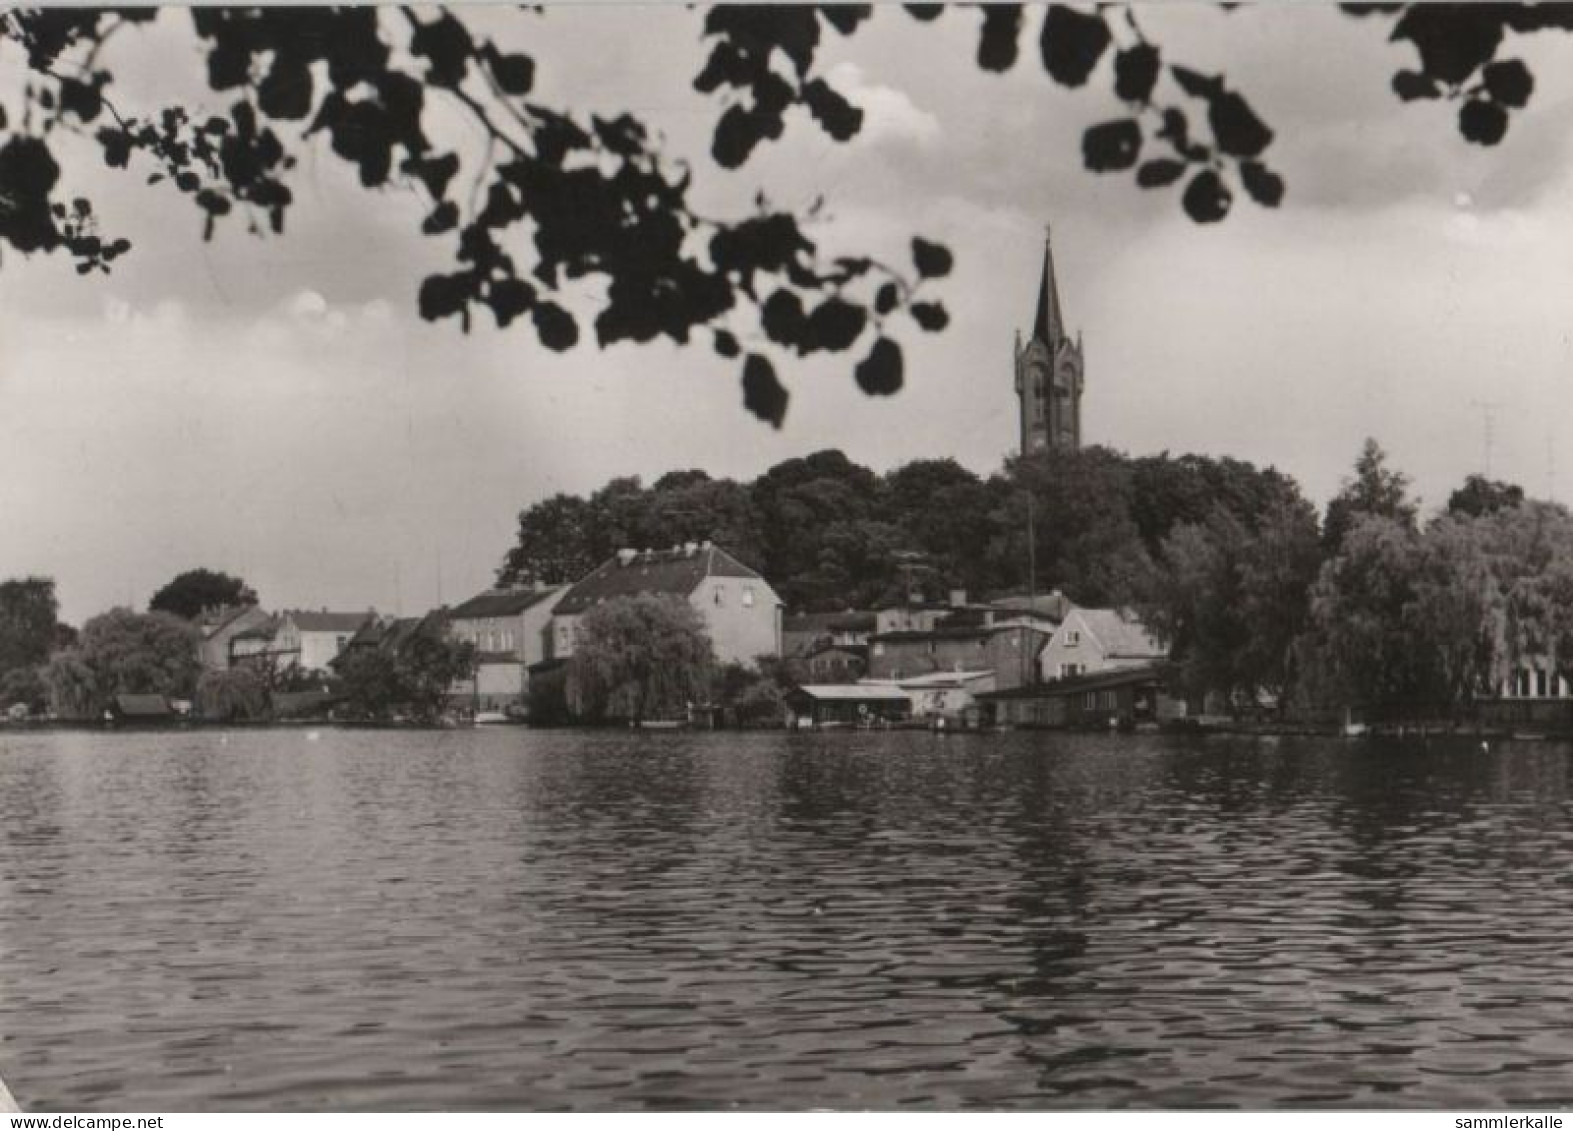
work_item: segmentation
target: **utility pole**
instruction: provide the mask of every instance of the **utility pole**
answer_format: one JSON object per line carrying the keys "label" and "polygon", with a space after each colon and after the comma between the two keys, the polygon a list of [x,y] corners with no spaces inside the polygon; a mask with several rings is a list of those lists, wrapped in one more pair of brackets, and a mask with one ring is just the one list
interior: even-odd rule
{"label": "utility pole", "polygon": [[1495,412],[1502,407],[1501,402],[1475,400],[1470,403],[1481,412],[1483,429],[1484,477],[1490,480],[1492,473],[1492,460],[1495,426]]}

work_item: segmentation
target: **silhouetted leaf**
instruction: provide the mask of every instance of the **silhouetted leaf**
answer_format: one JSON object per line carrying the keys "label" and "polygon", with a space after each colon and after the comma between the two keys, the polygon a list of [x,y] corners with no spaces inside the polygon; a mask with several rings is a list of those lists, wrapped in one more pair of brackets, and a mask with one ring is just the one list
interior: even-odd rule
{"label": "silhouetted leaf", "polygon": [[427,79],[437,86],[456,87],[462,83],[474,45],[467,29],[453,16],[445,12],[431,22],[419,24],[410,39],[410,49],[413,54],[424,57],[428,62]]}
{"label": "silhouetted leaf", "polygon": [[797,346],[804,334],[806,317],[802,301],[796,293],[781,287],[774,291],[761,307],[761,323],[766,334],[771,340],[784,345]]}
{"label": "silhouetted leaf", "polygon": [[1465,139],[1473,143],[1486,146],[1496,145],[1505,135],[1509,122],[1507,111],[1501,105],[1481,99],[1471,99],[1463,102],[1459,112],[1459,129]]}
{"label": "silhouetted leaf", "polygon": [[872,13],[871,4],[826,4],[818,7],[817,11],[822,18],[844,36],[852,34],[860,23],[869,18]]}
{"label": "silhouetted leaf", "polygon": [[1045,68],[1055,81],[1067,87],[1079,87],[1084,84],[1110,44],[1112,36],[1102,16],[1086,14],[1060,4],[1051,4],[1044,18],[1040,39],[1040,50]]}
{"label": "silhouetted leaf", "polygon": [[541,302],[532,307],[532,315],[541,343],[552,351],[563,352],[571,348],[578,342],[579,332],[576,322],[568,312],[551,302]]}
{"label": "silhouetted leaf", "polygon": [[1399,98],[1404,101],[1439,98],[1442,92],[1440,86],[1428,76],[1419,72],[1405,70],[1395,73],[1392,82],[1392,88]]}
{"label": "silhouetted leaf", "polygon": [[492,309],[499,328],[505,328],[519,315],[529,310],[535,300],[535,289],[523,280],[510,278],[497,281],[492,284],[488,297],[488,304]]}
{"label": "silhouetted leaf", "polygon": [[306,117],[310,112],[313,102],[313,85],[311,73],[304,59],[295,55],[278,54],[258,89],[258,103],[264,114],[277,119],[298,120]]}
{"label": "silhouetted leaf", "polygon": [[869,353],[855,368],[855,379],[860,389],[866,394],[876,396],[887,396],[898,392],[903,384],[903,356],[899,345],[890,339],[882,337],[875,341]]}
{"label": "silhouetted leaf", "polygon": [[534,72],[534,64],[531,58],[522,54],[503,54],[492,52],[489,58],[489,68],[500,89],[506,94],[514,96],[522,96],[528,94],[533,86]]}
{"label": "silhouetted leaf", "polygon": [[876,294],[875,303],[875,309],[878,314],[885,315],[895,309],[899,302],[899,290],[896,284],[887,282],[880,287]]}
{"label": "silhouetted leaf", "polygon": [[921,302],[912,304],[908,311],[921,328],[930,332],[942,331],[948,324],[949,320],[948,314],[943,305],[937,302]]}
{"label": "silhouetted leaf", "polygon": [[712,143],[712,156],[721,167],[729,169],[739,168],[747,159],[752,150],[764,136],[757,117],[741,104],[733,104],[726,109],[718,120],[714,131]]}
{"label": "silhouetted leaf", "polygon": [[1518,108],[1526,105],[1534,86],[1533,76],[1521,60],[1512,59],[1492,63],[1486,66],[1482,73],[1484,83],[1493,100],[1504,106]]}
{"label": "silhouetted leaf", "polygon": [[1285,187],[1283,179],[1260,162],[1247,161],[1240,164],[1240,173],[1243,186],[1249,195],[1259,204],[1266,207],[1278,207],[1284,195]]}
{"label": "silhouetted leaf", "polygon": [[471,277],[467,274],[433,275],[424,279],[419,292],[419,312],[422,318],[428,321],[435,321],[445,317],[461,313],[464,309],[471,291]]}
{"label": "silhouetted leaf", "polygon": [[1209,121],[1220,150],[1234,156],[1248,158],[1259,156],[1273,139],[1273,132],[1256,115],[1244,98],[1237,93],[1224,91],[1212,99],[1209,106]]}
{"label": "silhouetted leaf", "polygon": [[1170,71],[1175,80],[1185,93],[1193,97],[1210,101],[1223,91],[1221,80],[1214,76],[1208,76],[1181,65],[1171,65]]}
{"label": "silhouetted leaf", "polygon": [[950,251],[942,245],[925,240],[920,237],[914,237],[912,243],[914,265],[921,276],[928,278],[937,278],[947,276],[953,267],[953,257]]}
{"label": "silhouetted leaf", "polygon": [[1083,157],[1085,166],[1094,173],[1126,169],[1135,164],[1141,148],[1142,136],[1139,124],[1135,119],[1121,119],[1087,128],[1083,136]]}
{"label": "silhouetted leaf", "polygon": [[835,352],[846,350],[858,339],[867,323],[867,313],[865,309],[833,295],[817,306],[808,317],[804,344],[805,350],[820,349]]}
{"label": "silhouetted leaf", "polygon": [[1199,223],[1212,223],[1222,220],[1228,213],[1232,199],[1231,195],[1216,172],[1211,169],[1203,169],[1192,178],[1183,195],[1182,204],[1190,218]]}
{"label": "silhouetted leaf", "polygon": [[745,408],[759,418],[778,428],[783,424],[789,400],[789,393],[780,383],[769,360],[758,354],[750,354],[745,361],[742,378]]}
{"label": "silhouetted leaf", "polygon": [[1138,185],[1143,188],[1153,188],[1166,186],[1173,183],[1183,176],[1187,166],[1183,161],[1167,158],[1161,158],[1144,162],[1137,171],[1136,180]]}
{"label": "silhouetted leaf", "polygon": [[124,131],[116,127],[107,127],[98,131],[96,137],[103,149],[105,164],[112,168],[123,168],[127,167],[131,150],[131,141]]}
{"label": "silhouetted leaf", "polygon": [[938,18],[943,13],[945,5],[941,3],[909,3],[903,5],[908,14],[919,21],[928,22]]}
{"label": "silhouetted leaf", "polygon": [[60,97],[62,108],[74,114],[83,122],[91,122],[97,118],[102,109],[102,101],[99,90],[95,85],[67,78],[60,81]]}
{"label": "silhouetted leaf", "polygon": [[459,161],[456,154],[449,152],[433,158],[413,158],[405,162],[403,166],[404,171],[420,178],[433,200],[440,201],[444,198],[448,185],[459,170]]}
{"label": "silhouetted leaf", "polygon": [[986,3],[981,5],[983,12],[983,20],[976,63],[984,70],[1002,72],[1014,65],[1018,54],[1018,41],[1022,20],[1021,5],[1010,3]]}
{"label": "silhouetted leaf", "polygon": [[443,201],[423,220],[422,231],[428,235],[436,235],[453,229],[457,224],[459,216],[457,205],[451,201]]}
{"label": "silhouetted leaf", "polygon": [[1145,103],[1150,99],[1160,70],[1160,57],[1158,49],[1147,43],[1139,43],[1119,52],[1115,56],[1115,92],[1118,97],[1127,101]]}
{"label": "silhouetted leaf", "polygon": [[713,333],[713,346],[715,351],[719,356],[729,359],[737,357],[741,352],[739,343],[735,335],[725,329],[715,329]]}
{"label": "silhouetted leaf", "polygon": [[813,79],[802,88],[802,99],[813,117],[835,141],[846,141],[856,135],[862,124],[864,112],[821,79]]}
{"label": "silhouetted leaf", "polygon": [[1396,23],[1391,34],[1393,40],[1410,40],[1418,49],[1425,73],[1451,86],[1461,84],[1494,56],[1503,36],[1503,6],[1492,4],[1410,4]]}

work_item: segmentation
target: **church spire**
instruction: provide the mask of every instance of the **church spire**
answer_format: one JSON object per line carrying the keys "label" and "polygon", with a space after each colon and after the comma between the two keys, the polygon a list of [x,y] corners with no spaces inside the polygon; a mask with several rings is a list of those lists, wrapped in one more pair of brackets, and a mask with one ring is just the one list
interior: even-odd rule
{"label": "church spire", "polygon": [[1065,335],[1064,322],[1060,306],[1053,261],[1050,228],[1045,224],[1043,267],[1036,312],[1033,338],[1042,341],[1053,352]]}

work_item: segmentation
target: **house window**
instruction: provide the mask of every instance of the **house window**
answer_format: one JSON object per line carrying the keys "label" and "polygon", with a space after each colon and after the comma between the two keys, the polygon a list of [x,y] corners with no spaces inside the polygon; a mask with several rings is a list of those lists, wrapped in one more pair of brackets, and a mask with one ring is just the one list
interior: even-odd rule
{"label": "house window", "polygon": [[1080,631],[1071,629],[1066,631],[1064,643],[1065,647],[1074,647],[1079,645],[1080,641]]}
{"label": "house window", "polygon": [[713,599],[716,606],[722,606],[724,603],[724,590],[718,586],[714,591]]}
{"label": "house window", "polygon": [[742,600],[743,607],[753,607],[755,600],[754,591],[752,587],[745,587],[743,591]]}
{"label": "house window", "polygon": [[885,645],[881,642],[876,642],[873,646],[873,654],[876,656],[883,656],[885,652]]}
{"label": "house window", "polygon": [[1082,673],[1083,665],[1076,663],[1062,663],[1059,668],[1059,674],[1061,678],[1068,678],[1076,676]]}
{"label": "house window", "polygon": [[1544,698],[1548,696],[1548,674],[1543,668],[1535,671],[1536,696]]}

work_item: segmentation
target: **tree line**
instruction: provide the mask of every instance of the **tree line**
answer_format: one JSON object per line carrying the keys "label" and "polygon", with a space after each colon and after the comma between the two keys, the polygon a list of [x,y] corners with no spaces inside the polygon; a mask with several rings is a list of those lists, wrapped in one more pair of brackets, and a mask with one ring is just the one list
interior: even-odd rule
{"label": "tree line", "polygon": [[622,547],[647,548],[710,539],[768,578],[791,612],[836,611],[911,599],[938,600],[957,587],[978,595],[1059,589],[1076,604],[1135,609],[1170,647],[1176,684],[1193,698],[1211,695],[1231,706],[1335,704],[1447,711],[1495,688],[1508,667],[1527,659],[1547,672],[1573,669],[1573,519],[1561,505],[1526,499],[1522,488],[1471,474],[1436,513],[1424,519],[1405,475],[1391,468],[1379,444],[1369,439],[1343,486],[1320,514],[1289,475],[1226,457],[1163,454],[1133,457],[1102,447],[1015,457],[985,478],[950,460],[917,460],[880,475],[832,450],[782,462],[749,482],[713,478],[699,469],[669,473],[646,487],[638,478],[618,478],[586,496],[558,494],[521,511],[516,540],[499,569],[499,582],[572,582]]}
{"label": "tree line", "polygon": [[[559,494],[525,508],[497,576],[500,583],[575,581],[617,550],[712,540],[760,571],[794,612],[867,608],[909,599],[940,600],[957,587],[977,596],[1060,589],[1077,605],[1134,608],[1170,647],[1176,682],[1193,697],[1211,694],[1234,706],[1340,704],[1448,711],[1494,688],[1526,660],[1524,693],[1556,693],[1555,674],[1573,670],[1573,514],[1557,503],[1527,499],[1519,487],[1472,475],[1430,516],[1376,442],[1368,440],[1349,477],[1321,514],[1291,477],[1237,459],[1192,455],[1128,456],[1106,448],[1031,453],[983,477],[950,460],[920,459],[880,474],[831,449],[783,462],[745,483],[694,470],[673,472],[646,486],[637,478],[618,478],[586,496]],[[0,582],[0,706],[95,717],[115,694],[141,691],[206,700],[247,718],[288,673],[243,686],[200,672],[194,616],[216,599],[245,603],[257,597],[241,580],[196,569],[161,589],[148,613],[116,609],[90,619],[79,632],[59,622],[52,579],[30,578]],[[587,650],[563,695],[581,718],[645,712],[651,704],[619,701],[620,694],[699,702],[714,679],[744,685],[738,673],[717,673],[699,652],[663,658],[675,686],[628,686],[616,667],[650,609],[631,609]],[[423,703],[464,664],[427,647],[432,657],[379,655],[355,668],[368,718],[399,709],[392,688],[417,687]]]}

